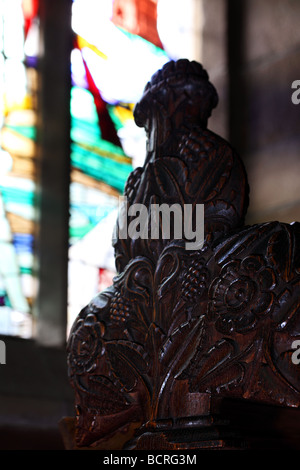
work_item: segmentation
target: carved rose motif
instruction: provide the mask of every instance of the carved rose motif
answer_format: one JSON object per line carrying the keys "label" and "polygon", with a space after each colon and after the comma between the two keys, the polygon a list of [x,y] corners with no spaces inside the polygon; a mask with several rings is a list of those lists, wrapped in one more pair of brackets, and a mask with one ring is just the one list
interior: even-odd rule
{"label": "carved rose motif", "polygon": [[96,366],[98,357],[104,355],[104,343],[102,339],[104,332],[104,324],[98,321],[95,315],[89,314],[85,319],[79,319],[73,333],[70,346],[71,355],[70,360],[72,364],[76,367],[77,373],[81,374],[91,372]]}
{"label": "carved rose motif", "polygon": [[275,274],[271,268],[266,266],[266,264],[262,257],[258,256],[250,256],[242,260],[234,260],[223,266],[219,277],[215,279],[210,288],[209,293],[210,302],[208,308],[208,316],[211,320],[216,321],[216,328],[220,331],[227,334],[234,332],[245,333],[256,327],[260,319],[269,313],[272,309],[274,298],[273,290],[276,284]]}

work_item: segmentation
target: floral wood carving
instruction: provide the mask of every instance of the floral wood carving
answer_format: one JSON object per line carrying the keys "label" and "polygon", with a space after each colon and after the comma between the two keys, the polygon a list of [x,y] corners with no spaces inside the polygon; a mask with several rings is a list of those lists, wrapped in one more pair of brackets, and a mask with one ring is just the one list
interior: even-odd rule
{"label": "floral wood carving", "polygon": [[[287,407],[300,407],[300,369],[292,360],[292,342],[300,336],[300,224],[267,223],[251,226],[243,225],[248,203],[248,186],[246,173],[239,157],[229,144],[207,128],[207,121],[218,100],[217,94],[201,64],[183,59],[176,62],[171,61],[155,74],[145,88],[143,96],[135,109],[135,123],[145,128],[148,138],[146,159],[143,167],[135,169],[128,178],[125,191],[128,206],[137,202],[148,207],[154,203],[205,205],[205,242],[200,250],[186,251],[184,239],[126,239],[114,238],[117,275],[111,287],[94,298],[80,313],[73,326],[68,342],[68,361],[70,381],[75,390],[76,424],[76,446],[95,446],[120,432],[136,428],[136,437],[158,429],[170,431],[178,429],[200,429],[212,414],[212,403],[215,398],[229,397]],[[131,445],[143,448],[159,445],[152,439]],[[180,448],[168,442],[158,444],[164,448]],[[181,448],[190,447],[186,442]]]}

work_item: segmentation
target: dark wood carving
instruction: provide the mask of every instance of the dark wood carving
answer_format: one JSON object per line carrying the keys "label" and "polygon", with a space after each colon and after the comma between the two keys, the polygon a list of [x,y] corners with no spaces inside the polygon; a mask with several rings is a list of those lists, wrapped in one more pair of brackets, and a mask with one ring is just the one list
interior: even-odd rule
{"label": "dark wood carving", "polygon": [[284,409],[298,409],[300,402],[300,366],[292,361],[293,341],[300,338],[300,224],[267,223],[251,226],[243,225],[248,204],[248,183],[243,164],[235,151],[227,142],[207,128],[207,121],[218,100],[217,92],[200,64],[185,59],[167,64],[152,77],[135,109],[135,122],[146,129],[148,139],[145,165],[133,171],[128,179],[125,190],[128,206],[138,202],[148,208],[154,203],[205,205],[205,243],[200,250],[186,251],[184,239],[114,238],[117,274],[112,286],[94,298],[80,313],[73,326],[68,343],[68,364],[70,381],[75,391],[76,413],[75,438],[77,447],[117,448],[140,449],[236,448],[245,444],[230,424],[230,414],[222,415],[222,403],[227,399],[241,404],[248,403]]}

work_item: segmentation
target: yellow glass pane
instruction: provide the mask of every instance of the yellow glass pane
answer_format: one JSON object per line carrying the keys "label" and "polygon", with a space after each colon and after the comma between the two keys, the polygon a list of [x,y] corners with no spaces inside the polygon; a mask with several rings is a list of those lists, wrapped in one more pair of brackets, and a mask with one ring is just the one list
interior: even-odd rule
{"label": "yellow glass pane", "polygon": [[27,157],[32,158],[35,156],[35,143],[30,139],[23,136],[12,130],[7,128],[2,128],[0,135],[0,144],[3,149],[23,157]]}

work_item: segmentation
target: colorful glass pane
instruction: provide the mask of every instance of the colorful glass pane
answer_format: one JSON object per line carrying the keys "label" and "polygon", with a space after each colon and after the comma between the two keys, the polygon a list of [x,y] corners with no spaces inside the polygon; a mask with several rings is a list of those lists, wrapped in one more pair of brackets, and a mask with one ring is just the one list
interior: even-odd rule
{"label": "colorful glass pane", "polygon": [[[116,219],[119,197],[123,192],[126,180],[133,168],[142,164],[145,158],[146,146],[144,130],[137,127],[134,122],[133,115],[134,104],[139,100],[146,83],[154,72],[170,59],[164,50],[148,40],[114,23],[113,0],[73,0],[72,25],[74,33],[74,47],[71,58],[72,81],[71,102],[71,176],[70,199],[71,203],[69,269],[69,324],[73,323],[74,318],[82,307],[99,291],[111,284],[112,277],[115,273],[114,257],[111,242],[113,227]],[[155,9],[153,10],[152,26],[156,22]],[[156,44],[158,35],[153,34]]]}
{"label": "colorful glass pane", "polygon": [[34,221],[35,182],[36,170],[36,86],[37,82],[36,57],[38,46],[38,19],[37,14],[38,2],[34,0],[0,0],[0,228],[0,333],[17,335],[26,337],[31,336],[31,308],[35,294],[34,261],[33,251],[35,226]]}

